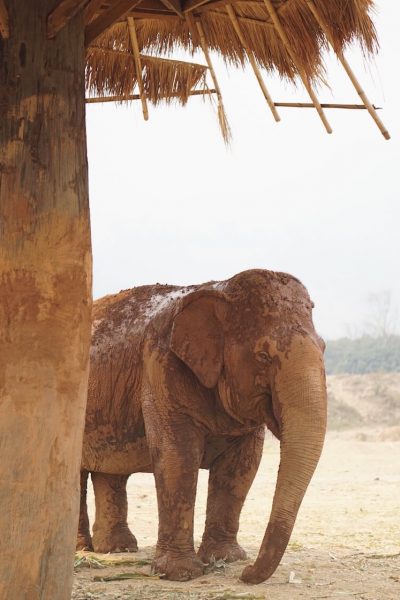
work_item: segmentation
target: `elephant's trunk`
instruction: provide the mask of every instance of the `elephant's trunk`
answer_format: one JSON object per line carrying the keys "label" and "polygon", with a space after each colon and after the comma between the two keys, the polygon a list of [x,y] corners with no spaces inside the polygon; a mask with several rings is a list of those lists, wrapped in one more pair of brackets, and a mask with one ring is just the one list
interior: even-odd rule
{"label": "elephant's trunk", "polygon": [[291,344],[289,353],[281,361],[281,367],[276,374],[274,394],[274,410],[281,429],[281,454],[279,470],[270,518],[258,556],[254,564],[243,570],[242,579],[250,583],[259,583],[270,577],[275,571],[288,544],[300,505],[317,464],[322,450],[326,427],[326,411],[327,405],[325,375],[322,354],[316,343],[298,336]]}

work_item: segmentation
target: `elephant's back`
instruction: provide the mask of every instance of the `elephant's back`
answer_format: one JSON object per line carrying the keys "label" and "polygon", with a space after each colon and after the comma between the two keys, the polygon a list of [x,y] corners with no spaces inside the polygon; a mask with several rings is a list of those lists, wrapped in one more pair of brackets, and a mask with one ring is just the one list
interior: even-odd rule
{"label": "elephant's back", "polygon": [[94,302],[93,313],[89,379],[85,434],[91,445],[120,447],[122,451],[125,446],[144,436],[144,428],[141,406],[142,354],[143,343],[148,335],[149,324],[165,313],[165,321],[169,321],[168,313],[173,310],[177,300],[184,295],[189,288],[157,284],[152,286],[144,286],[122,291],[117,294],[104,297]]}
{"label": "elephant's back", "polygon": [[91,355],[107,352],[110,347],[135,343],[143,336],[150,322],[160,314],[167,311],[175,306],[178,300],[193,290],[195,286],[185,287],[157,284],[153,285],[142,286],[122,291],[117,294],[106,296],[95,301],[93,307]]}

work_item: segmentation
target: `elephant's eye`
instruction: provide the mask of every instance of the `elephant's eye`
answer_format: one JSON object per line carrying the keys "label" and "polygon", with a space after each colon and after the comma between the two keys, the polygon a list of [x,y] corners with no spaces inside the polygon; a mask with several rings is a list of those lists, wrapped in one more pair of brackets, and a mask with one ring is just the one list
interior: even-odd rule
{"label": "elephant's eye", "polygon": [[260,351],[256,353],[256,358],[258,362],[265,364],[267,364],[271,362],[271,360],[269,356],[266,352],[262,351]]}

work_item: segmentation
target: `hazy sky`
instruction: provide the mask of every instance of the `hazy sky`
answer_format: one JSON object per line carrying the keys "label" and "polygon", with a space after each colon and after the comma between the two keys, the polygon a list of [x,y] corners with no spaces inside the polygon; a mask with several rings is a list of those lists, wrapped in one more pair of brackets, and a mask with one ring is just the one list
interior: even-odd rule
{"label": "hazy sky", "polygon": [[[373,103],[384,108],[379,113],[393,138],[387,143],[366,111],[326,111],[334,132],[327,135],[314,109],[280,109],[282,122],[275,124],[250,68],[239,72],[215,58],[215,65],[234,137],[228,150],[221,139],[214,108],[200,98],[192,98],[186,107],[150,107],[150,121],[143,122],[139,101],[128,106],[90,105],[87,110],[91,211],[94,258],[94,297],[153,282],[181,284],[198,283],[212,279],[224,279],[247,268],[264,268],[292,273],[304,281],[315,303],[314,319],[319,332],[329,339],[361,327],[368,311],[368,294],[392,290],[393,304],[400,304],[400,82],[398,61],[400,56],[400,2],[379,0],[376,21],[382,51],[372,63],[365,65],[359,47],[346,54]],[[321,102],[359,102],[358,96],[334,58],[328,58],[328,77],[332,90],[321,88],[318,94]],[[265,80],[275,101],[309,101],[306,93],[265,74]]]}

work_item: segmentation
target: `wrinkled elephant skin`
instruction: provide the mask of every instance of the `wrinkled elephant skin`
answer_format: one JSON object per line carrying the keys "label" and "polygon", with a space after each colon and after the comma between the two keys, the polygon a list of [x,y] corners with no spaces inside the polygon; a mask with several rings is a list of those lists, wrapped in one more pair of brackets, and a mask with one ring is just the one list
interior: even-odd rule
{"label": "wrinkled elephant skin", "polygon": [[[244,581],[257,583],[270,577],[277,567],[288,543],[302,499],[319,459],[323,444],[326,424],[326,391],[322,341],[315,331],[312,320],[312,303],[304,286],[291,275],[261,270],[251,270],[239,274],[226,281],[187,287],[160,285],[138,287],[95,302],[88,401],[82,461],[81,509],[78,545],[102,552],[137,550],[136,540],[127,525],[126,483],[129,475],[136,472],[154,472],[158,499],[159,533],[153,569],[170,579],[184,581],[200,575],[212,557],[230,560],[244,559],[247,555],[237,542],[240,512],[261,458],[265,426],[280,440],[281,460],[271,514],[257,560],[241,574]],[[196,555],[193,542],[193,517],[198,468],[210,469],[206,522],[201,545]],[[92,474],[96,504],[96,517],[91,540],[86,508],[86,483],[88,472]]]}

